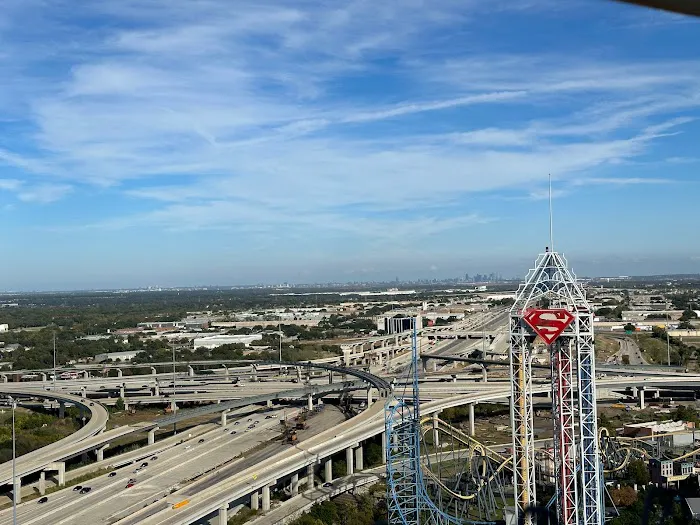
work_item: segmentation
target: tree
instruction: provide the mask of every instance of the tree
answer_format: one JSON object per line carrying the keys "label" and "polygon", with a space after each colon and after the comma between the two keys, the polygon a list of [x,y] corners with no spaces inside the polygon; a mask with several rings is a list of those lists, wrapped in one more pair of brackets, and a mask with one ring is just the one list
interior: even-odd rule
{"label": "tree", "polygon": [[622,363],[625,365],[629,365],[630,363],[630,358],[628,354],[624,354],[623,356],[622,354]]}
{"label": "tree", "polygon": [[628,323],[624,325],[624,330],[634,332],[636,329],[635,325],[631,323]]}
{"label": "tree", "polygon": [[116,402],[115,405],[115,409],[118,411],[122,411],[125,409],[125,405],[124,400],[122,397],[119,397]]}
{"label": "tree", "polygon": [[618,489],[614,488],[610,490],[610,495],[613,502],[616,506],[626,507],[631,505],[635,503],[637,499],[637,492],[632,488],[634,487],[626,486]]}
{"label": "tree", "polygon": [[596,310],[595,315],[603,317],[607,317],[611,315],[613,311],[613,309],[608,307],[603,307]]}
{"label": "tree", "polygon": [[646,465],[643,461],[639,460],[634,460],[629,462],[627,470],[628,476],[632,482],[638,485],[645,485],[649,483],[650,479],[650,475],[648,469]]}
{"label": "tree", "polygon": [[678,328],[678,329],[683,330],[693,330],[697,328],[689,322],[687,321],[683,321],[679,323]]}
{"label": "tree", "polygon": [[694,311],[690,309],[685,309],[687,310],[684,310],[680,318],[680,321],[688,321],[692,319],[697,319],[698,317],[697,313]]}

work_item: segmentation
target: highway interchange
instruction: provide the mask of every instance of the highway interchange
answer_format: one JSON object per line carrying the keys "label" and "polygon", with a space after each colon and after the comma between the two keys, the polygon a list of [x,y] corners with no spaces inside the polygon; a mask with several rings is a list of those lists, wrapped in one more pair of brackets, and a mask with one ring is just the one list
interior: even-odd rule
{"label": "highway interchange", "polygon": [[[108,414],[101,404],[123,392],[130,403],[139,403],[138,398],[184,401],[215,401],[199,409],[215,415],[228,405],[230,412],[217,424],[211,423],[173,437],[146,446],[141,453],[133,451],[94,464],[119,466],[111,476],[104,474],[83,484],[92,488],[86,495],[69,487],[50,494],[45,504],[32,499],[18,506],[18,523],[128,524],[189,524],[202,520],[221,523],[242,505],[271,510],[270,491],[275,486],[293,494],[313,488],[318,497],[327,497],[329,491],[339,491],[338,486],[321,487],[322,482],[335,479],[329,465],[332,455],[344,452],[352,475],[353,465],[362,470],[362,444],[384,434],[384,397],[389,394],[388,383],[376,376],[400,377],[409,362],[407,352],[392,354],[385,344],[377,348],[365,349],[359,354],[374,375],[351,369],[342,383],[340,369],[321,362],[318,369],[270,367],[265,372],[244,366],[206,376],[179,374],[173,393],[171,374],[57,381],[55,392],[51,381],[0,385],[0,392],[62,398],[64,402],[82,406],[92,414],[87,424],[72,436],[20,458],[18,464],[23,475],[56,467],[52,464],[88,450],[96,450],[118,436],[155,429],[158,423],[119,428],[104,432]],[[421,413],[428,414],[456,406],[508,398],[509,381],[482,381],[481,376],[460,371],[444,383],[426,374],[421,391]],[[353,387],[356,399],[369,401],[367,408],[347,420],[333,407],[313,417],[312,431],[292,447],[274,439],[280,436],[280,415],[318,404],[319,397],[339,397],[343,384]],[[700,384],[700,376],[662,373],[628,376],[618,374],[598,381],[600,388],[621,390],[636,385],[649,388],[671,384]],[[427,338],[428,330],[421,339],[422,352],[438,359],[468,353],[487,344],[481,340],[459,340],[439,339],[432,345]],[[458,322],[453,331],[502,331],[508,315],[501,311]],[[503,339],[497,335],[489,344],[489,352],[505,354]],[[11,465],[0,465],[0,482],[11,484]],[[293,392],[302,402],[290,407],[284,393]],[[11,523],[11,511],[0,511],[0,524]],[[548,384],[535,385],[536,392],[547,393]],[[237,376],[243,386],[233,387],[232,378]],[[178,410],[173,417],[186,416],[187,410]],[[134,474],[134,470],[145,461],[149,465]],[[285,404],[269,408],[272,399]],[[188,502],[179,508],[172,507],[179,502]],[[125,488],[132,477],[136,484]],[[160,383],[156,393],[152,384]],[[259,405],[245,407],[254,401]]]}

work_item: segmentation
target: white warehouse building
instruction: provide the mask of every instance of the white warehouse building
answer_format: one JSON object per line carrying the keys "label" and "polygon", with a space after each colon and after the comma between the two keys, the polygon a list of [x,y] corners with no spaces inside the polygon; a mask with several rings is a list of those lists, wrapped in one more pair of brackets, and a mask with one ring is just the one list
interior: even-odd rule
{"label": "white warehouse building", "polygon": [[251,334],[249,335],[216,335],[203,337],[194,339],[193,343],[194,349],[202,347],[210,349],[229,344],[244,344],[245,346],[249,346],[251,342],[262,339],[262,334]]}
{"label": "white warehouse building", "polygon": [[105,362],[110,361],[115,362],[118,360],[121,362],[125,362],[130,361],[138,354],[142,352],[141,350],[137,351],[127,351],[98,354],[94,357],[96,362]]}

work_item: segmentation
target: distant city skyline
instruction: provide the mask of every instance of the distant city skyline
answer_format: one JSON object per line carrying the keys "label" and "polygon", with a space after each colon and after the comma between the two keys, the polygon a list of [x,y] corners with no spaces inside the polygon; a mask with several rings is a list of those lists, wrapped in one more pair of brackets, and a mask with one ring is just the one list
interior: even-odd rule
{"label": "distant city skyline", "polygon": [[0,15],[0,219],[2,226],[0,289],[53,290],[198,285],[203,283],[314,282],[452,277],[483,268],[508,276],[523,276],[549,241],[548,174],[553,178],[554,244],[579,275],[639,275],[698,272],[700,265],[696,209],[700,196],[697,145],[700,134],[700,60],[690,43],[697,39],[700,21],[613,2],[455,2],[451,0],[382,2],[258,1],[251,3],[179,0],[78,2],[72,10],[58,0],[5,0]]}

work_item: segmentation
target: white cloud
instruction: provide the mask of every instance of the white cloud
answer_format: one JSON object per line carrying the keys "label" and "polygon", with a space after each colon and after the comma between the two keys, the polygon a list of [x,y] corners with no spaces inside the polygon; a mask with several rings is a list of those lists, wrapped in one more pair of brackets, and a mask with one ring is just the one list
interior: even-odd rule
{"label": "white cloud", "polygon": [[[89,31],[75,29],[70,45],[59,39],[56,52],[29,45],[29,61],[60,54],[64,71],[14,105],[30,107],[23,136],[31,147],[0,151],[0,162],[35,175],[38,183],[22,189],[19,199],[44,203],[63,197],[77,184],[97,185],[153,202],[154,212],[100,221],[104,227],[122,228],[147,223],[169,228],[243,228],[252,233],[267,233],[282,225],[351,231],[394,224],[372,213],[391,209],[426,233],[478,224],[485,220],[474,206],[455,222],[421,215],[429,186],[429,201],[436,208],[478,192],[524,187],[550,174],[573,185],[606,183],[596,170],[642,156],[668,132],[682,130],[691,120],[676,113],[696,111],[700,103],[700,62],[681,60],[657,62],[572,57],[568,55],[492,54],[457,48],[432,54],[426,45],[452,30],[471,26],[485,11],[511,10],[511,2],[461,2],[457,0],[389,2],[257,2],[244,4],[215,0],[205,2],[123,0],[91,4],[86,15],[110,20]],[[617,179],[609,184],[634,184],[630,177]],[[383,77],[389,77],[394,89],[383,90]],[[368,214],[357,222],[357,206]],[[36,28],[47,29],[48,16]],[[536,190],[528,198],[543,198]],[[68,24],[53,31],[67,32]],[[36,83],[30,74],[25,85]]]}
{"label": "white cloud", "polygon": [[54,184],[46,183],[44,184],[38,184],[31,186],[23,186],[21,190],[18,193],[18,198],[22,201],[26,202],[47,203],[57,201],[72,191],[72,187],[65,184]]}

